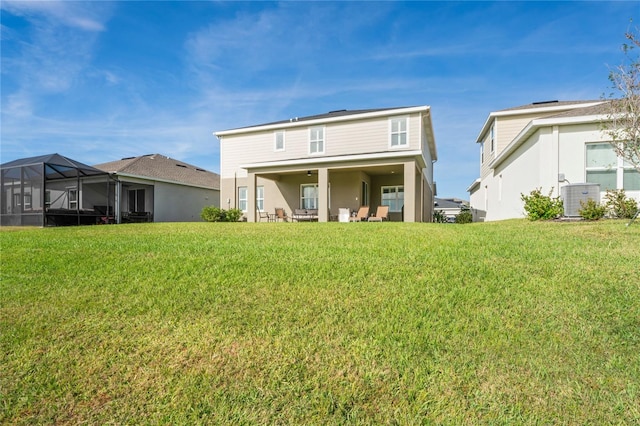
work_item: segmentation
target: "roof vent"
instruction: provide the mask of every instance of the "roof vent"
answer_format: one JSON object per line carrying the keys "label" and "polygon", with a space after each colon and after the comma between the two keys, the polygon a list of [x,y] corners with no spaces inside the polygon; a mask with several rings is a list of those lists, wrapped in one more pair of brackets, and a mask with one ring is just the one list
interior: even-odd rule
{"label": "roof vent", "polygon": [[341,109],[337,110],[329,111],[329,115],[330,114],[341,112],[345,112],[348,110],[346,109]]}
{"label": "roof vent", "polygon": [[120,160],[127,160],[137,158],[135,157],[125,157]]}
{"label": "roof vent", "polygon": [[541,101],[531,103],[534,105],[548,104],[553,103],[557,103],[560,101],[556,100],[551,100],[547,101]]}
{"label": "roof vent", "polygon": [[176,166],[184,168],[187,168],[187,166],[182,164],[176,164]]}
{"label": "roof vent", "polygon": [[199,168],[194,169],[197,171],[206,172],[206,170]]}

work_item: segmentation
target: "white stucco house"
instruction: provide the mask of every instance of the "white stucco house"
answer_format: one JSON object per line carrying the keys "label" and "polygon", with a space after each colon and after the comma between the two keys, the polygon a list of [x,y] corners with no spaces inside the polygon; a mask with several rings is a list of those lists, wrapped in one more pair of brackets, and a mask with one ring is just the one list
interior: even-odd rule
{"label": "white stucco house", "polygon": [[240,208],[249,222],[260,220],[260,212],[274,212],[275,207],[283,209],[289,214],[302,209],[313,211],[315,220],[322,222],[336,219],[344,209],[357,210],[362,206],[369,206],[372,214],[381,205],[389,206],[389,219],[393,221],[418,222],[431,222],[435,189],[433,179],[433,163],[438,159],[429,106],[358,110],[340,110],[312,116],[291,118],[281,121],[215,132],[220,142],[221,170],[221,208]]}
{"label": "white stucco house", "polygon": [[115,183],[115,188],[112,192],[110,205],[114,206],[116,222],[182,222],[201,221],[200,213],[205,206],[220,206],[220,178],[218,174],[206,170],[160,154],[152,154],[140,156],[123,158],[119,160],[95,165],[95,168],[109,173]]}
{"label": "white stucco house", "polygon": [[604,196],[607,189],[624,189],[628,196],[640,200],[640,174],[632,167],[616,156],[605,133],[601,131],[601,122],[607,119],[603,101],[547,101],[511,108],[490,113],[477,138],[480,149],[480,176],[466,189],[470,194],[470,204],[475,220],[495,221],[525,216],[521,194],[528,194],[536,188],[541,188],[544,195],[551,191],[552,196],[561,196],[563,186],[585,183],[599,184],[600,197]]}

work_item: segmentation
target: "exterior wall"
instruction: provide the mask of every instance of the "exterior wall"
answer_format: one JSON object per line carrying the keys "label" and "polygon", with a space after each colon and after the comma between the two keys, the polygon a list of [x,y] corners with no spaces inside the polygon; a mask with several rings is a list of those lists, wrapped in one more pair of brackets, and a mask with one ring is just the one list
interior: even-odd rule
{"label": "exterior wall", "polygon": [[[271,162],[305,158],[311,159],[316,158],[390,151],[421,150],[423,142],[422,124],[419,113],[409,114],[399,114],[391,117],[409,117],[408,130],[408,145],[400,148],[389,148],[389,116],[315,125],[300,121],[300,126],[271,130],[254,131],[240,134],[226,135],[221,138],[220,148],[221,166],[221,178],[229,179],[235,176],[240,177],[246,177],[246,172],[240,166],[258,161],[263,162]],[[324,127],[324,154],[309,154],[309,129],[313,127]],[[274,151],[274,135],[277,130],[285,131],[285,151]]]}
{"label": "exterior wall", "polygon": [[[486,220],[491,221],[525,217],[524,204],[521,200],[521,194],[528,194],[536,188],[541,188],[543,194],[548,194],[551,190],[551,196],[555,197],[560,196],[562,186],[572,183],[581,183],[586,182],[585,160],[586,156],[586,143],[608,141],[601,132],[598,123],[587,123],[544,127],[534,133],[512,153],[481,180],[479,188],[471,193],[471,209],[486,210]],[[628,196],[640,201],[640,191],[626,191]],[[564,174],[566,181],[559,182],[559,174]],[[607,191],[602,190],[601,199]]]}
{"label": "exterior wall", "polygon": [[180,185],[162,182],[155,182],[153,191],[154,193],[154,201],[153,218],[154,222],[195,222],[202,221],[200,214],[203,208],[207,206],[220,206],[219,197],[219,191],[203,188]]}

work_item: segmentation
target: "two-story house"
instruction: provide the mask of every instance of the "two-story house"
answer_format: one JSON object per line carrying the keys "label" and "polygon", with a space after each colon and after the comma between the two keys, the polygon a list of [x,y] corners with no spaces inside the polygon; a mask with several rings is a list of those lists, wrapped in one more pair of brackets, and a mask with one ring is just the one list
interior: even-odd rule
{"label": "two-story house", "polygon": [[546,196],[550,191],[553,197],[562,196],[562,186],[584,183],[599,184],[601,198],[608,189],[624,189],[629,196],[640,199],[640,174],[615,154],[606,133],[602,131],[602,123],[607,117],[604,101],[550,101],[540,102],[490,113],[477,139],[480,149],[480,177],[468,187],[471,208],[476,220],[489,221],[524,217],[524,205],[520,194],[528,194],[539,187]]}
{"label": "two-story house", "polygon": [[273,212],[275,208],[283,208],[288,212],[301,208],[318,210],[318,221],[325,222],[338,216],[340,207],[356,210],[361,206],[370,206],[373,213],[378,205],[389,205],[390,220],[410,222],[431,222],[434,196],[433,164],[437,159],[436,147],[429,106],[360,110],[341,110],[313,116],[292,118],[282,121],[216,132],[220,145],[221,169],[221,208],[240,208],[249,222],[255,222],[259,217],[257,211]]}

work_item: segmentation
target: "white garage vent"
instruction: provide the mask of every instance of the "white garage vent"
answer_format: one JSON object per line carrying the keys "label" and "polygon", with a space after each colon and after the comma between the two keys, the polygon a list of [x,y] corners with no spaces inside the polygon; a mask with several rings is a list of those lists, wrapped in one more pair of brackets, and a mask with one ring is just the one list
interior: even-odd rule
{"label": "white garage vent", "polygon": [[561,187],[561,196],[564,206],[564,215],[568,217],[575,217],[580,216],[579,211],[582,207],[580,202],[586,203],[590,199],[594,200],[596,203],[600,203],[600,185],[593,183],[577,183],[575,184],[571,184]]}

